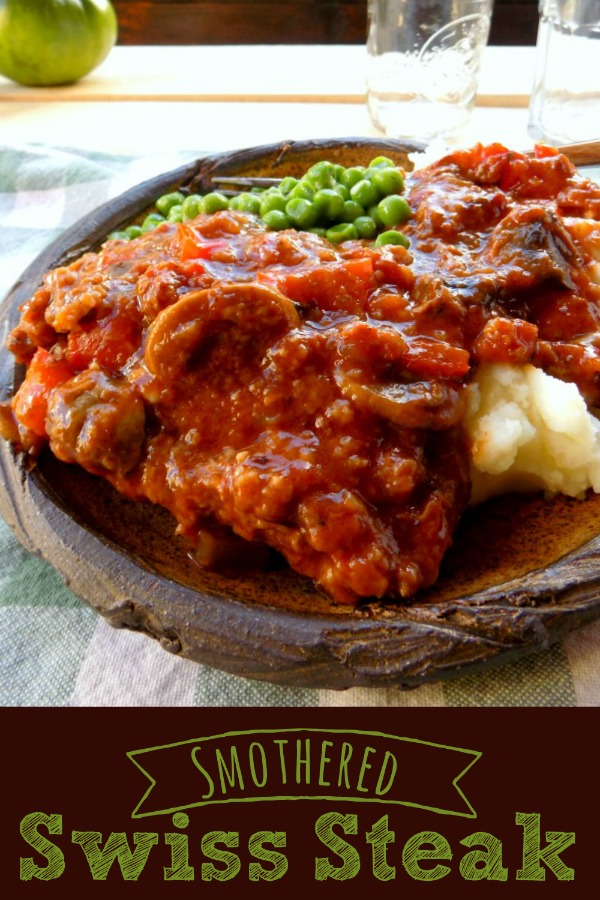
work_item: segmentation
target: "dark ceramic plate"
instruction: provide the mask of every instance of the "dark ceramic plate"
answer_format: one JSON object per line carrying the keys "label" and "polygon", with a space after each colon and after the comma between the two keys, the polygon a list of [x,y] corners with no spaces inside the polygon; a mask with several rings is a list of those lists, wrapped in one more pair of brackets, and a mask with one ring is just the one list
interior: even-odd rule
{"label": "dark ceramic plate", "polygon": [[[292,685],[338,688],[362,685],[411,687],[510,660],[543,648],[600,614],[600,495],[581,502],[562,497],[547,503],[540,497],[506,497],[477,509],[463,520],[436,587],[419,595],[410,604],[370,603],[355,609],[335,605],[315,591],[311,583],[288,569],[233,579],[200,570],[188,557],[186,545],[174,536],[174,521],[166,511],[148,504],[134,504],[117,495],[106,482],[44,454],[34,469],[4,441],[0,447],[0,511],[25,546],[51,562],[74,592],[116,626],[140,630],[156,638],[167,651],[237,674]],[[107,233],[141,214],[157,196],[178,185],[203,186],[212,172],[273,175],[296,174],[324,156],[343,163],[365,162],[381,152],[405,164],[407,147],[385,141],[351,139],[340,141],[279,144],[201,160],[142,184],[96,210],[61,236],[28,268],[1,307],[2,344],[18,317],[17,306],[37,288],[45,271],[98,247]],[[0,350],[0,390],[3,398],[11,396],[23,375],[5,349]]]}

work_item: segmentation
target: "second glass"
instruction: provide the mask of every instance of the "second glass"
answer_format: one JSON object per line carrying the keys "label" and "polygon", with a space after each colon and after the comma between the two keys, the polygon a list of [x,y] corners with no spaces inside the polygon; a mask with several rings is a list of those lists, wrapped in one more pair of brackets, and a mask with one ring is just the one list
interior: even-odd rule
{"label": "second glass", "polygon": [[415,139],[427,143],[437,137],[450,141],[460,138],[469,120],[476,96],[481,56],[488,39],[493,0],[369,0],[369,29],[367,43],[367,100],[370,117],[374,125],[389,137]]}
{"label": "second glass", "polygon": [[597,139],[600,134],[600,0],[541,0],[536,60],[536,74],[531,98],[528,131],[533,138],[556,144]]}

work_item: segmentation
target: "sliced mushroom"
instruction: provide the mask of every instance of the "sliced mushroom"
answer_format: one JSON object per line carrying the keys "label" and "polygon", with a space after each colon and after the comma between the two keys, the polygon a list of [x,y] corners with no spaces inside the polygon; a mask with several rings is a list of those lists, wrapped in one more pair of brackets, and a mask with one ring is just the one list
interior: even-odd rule
{"label": "sliced mushroom", "polygon": [[413,428],[445,429],[458,422],[462,415],[464,403],[461,391],[445,383],[436,381],[428,381],[405,383],[397,382],[368,384],[362,383],[346,375],[335,377],[342,394],[359,409],[385,419],[400,427]]}
{"label": "sliced mushroom", "polygon": [[271,340],[273,332],[284,332],[300,324],[298,313],[292,301],[274,288],[254,283],[231,283],[186,294],[176,303],[168,307],[159,314],[148,332],[145,349],[145,361],[150,372],[155,375],[162,374],[173,377],[185,371],[192,356],[197,359],[203,343],[217,331],[227,329],[235,331],[237,338],[261,345],[261,337],[267,335]]}

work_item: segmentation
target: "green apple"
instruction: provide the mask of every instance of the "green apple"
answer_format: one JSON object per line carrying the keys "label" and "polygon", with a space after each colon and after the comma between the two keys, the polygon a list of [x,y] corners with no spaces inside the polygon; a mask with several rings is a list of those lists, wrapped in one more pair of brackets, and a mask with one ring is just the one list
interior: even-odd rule
{"label": "green apple", "polygon": [[72,83],[88,73],[100,64],[115,44],[117,33],[117,17],[109,0],[0,0],[0,74],[23,85],[54,85]]}

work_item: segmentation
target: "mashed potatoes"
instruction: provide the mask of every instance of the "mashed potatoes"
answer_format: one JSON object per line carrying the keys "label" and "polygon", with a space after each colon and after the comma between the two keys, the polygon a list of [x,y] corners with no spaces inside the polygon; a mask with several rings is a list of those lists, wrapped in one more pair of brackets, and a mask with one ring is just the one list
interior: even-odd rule
{"label": "mashed potatoes", "polygon": [[[580,498],[590,488],[600,493],[600,421],[592,415],[575,384],[563,382],[530,365],[519,366],[493,363],[480,366],[470,388],[466,416],[466,426],[471,442],[472,503],[479,503],[492,496],[517,491],[545,490],[549,494],[561,493]],[[597,222],[580,218],[565,218],[564,223],[577,245],[588,259],[587,273],[592,283],[600,284],[600,228]]]}
{"label": "mashed potatoes", "polygon": [[479,503],[491,496],[514,491],[544,490],[550,494],[560,493],[580,498],[589,487],[600,492],[600,422],[588,411],[585,401],[574,384],[563,382],[530,365],[518,366],[492,363],[481,366],[471,387],[466,415],[466,427],[471,440],[472,503]]}

